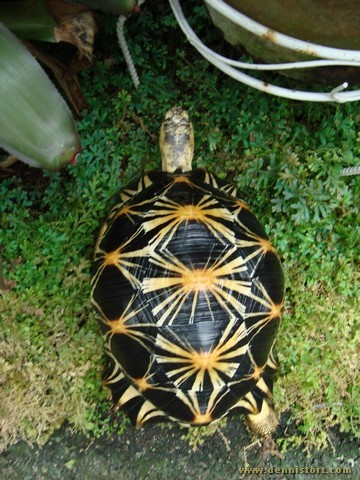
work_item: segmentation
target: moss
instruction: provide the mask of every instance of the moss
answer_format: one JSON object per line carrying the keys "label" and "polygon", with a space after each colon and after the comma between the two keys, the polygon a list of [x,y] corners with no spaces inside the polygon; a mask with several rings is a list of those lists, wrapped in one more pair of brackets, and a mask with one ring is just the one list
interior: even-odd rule
{"label": "moss", "polygon": [[[300,285],[292,291],[297,293],[296,299],[288,299],[288,311],[284,317],[280,334],[277,342],[282,373],[275,385],[275,402],[281,411],[291,409],[292,413],[291,421],[295,421],[299,426],[299,433],[308,448],[312,446],[326,447],[328,438],[326,432],[336,424],[343,431],[359,436],[359,398],[357,361],[358,357],[357,346],[360,340],[357,325],[359,306],[358,300],[344,296],[334,289],[330,289],[319,283],[305,291]],[[291,439],[282,439],[281,443],[297,442],[300,438],[296,436]]]}
{"label": "moss", "polygon": [[90,410],[95,408],[98,396],[93,393],[99,389],[98,377],[101,353],[101,343],[93,316],[89,316],[89,324],[75,331],[67,319],[75,316],[72,306],[67,304],[60,305],[55,301],[45,303],[37,300],[36,290],[32,291],[30,297],[27,293],[19,293],[14,290],[3,295],[0,310],[0,314],[3,321],[3,333],[0,345],[1,357],[1,387],[0,399],[1,411],[0,419],[3,447],[19,439],[44,443],[48,437],[55,430],[66,420],[70,420],[77,428],[86,429],[86,418]]}

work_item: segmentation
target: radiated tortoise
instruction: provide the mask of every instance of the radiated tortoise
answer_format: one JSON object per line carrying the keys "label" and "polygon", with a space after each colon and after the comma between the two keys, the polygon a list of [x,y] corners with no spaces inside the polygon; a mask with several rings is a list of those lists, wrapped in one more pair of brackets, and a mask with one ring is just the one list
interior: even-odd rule
{"label": "radiated tortoise", "polygon": [[191,170],[194,145],[193,128],[186,111],[177,106],[167,112],[160,133],[160,147],[162,158],[162,171],[148,172],[120,193],[121,200],[112,210],[100,233],[96,248],[92,281],[92,301],[99,314],[106,352],[104,382],[111,390],[115,406],[123,408],[136,426],[155,419],[168,419],[189,425],[206,425],[236,411],[246,414],[247,423],[255,432],[265,435],[273,431],[277,423],[276,416],[266,400],[271,397],[273,378],[277,365],[272,350],[279,324],[284,290],[283,270],[275,250],[260,224],[245,202],[237,198],[235,187],[205,170]]}

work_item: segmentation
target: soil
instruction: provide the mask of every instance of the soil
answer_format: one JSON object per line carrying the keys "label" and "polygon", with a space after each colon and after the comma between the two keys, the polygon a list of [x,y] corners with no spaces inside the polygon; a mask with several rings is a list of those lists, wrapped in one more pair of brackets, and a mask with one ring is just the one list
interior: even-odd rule
{"label": "soil", "polygon": [[339,432],[333,431],[330,435],[332,447],[325,450],[313,451],[309,457],[300,449],[293,449],[282,455],[278,452],[273,441],[268,441],[261,445],[255,441],[251,447],[252,439],[239,419],[234,417],[211,436],[202,437],[203,442],[194,447],[184,436],[188,431],[175,425],[161,424],[151,425],[141,429],[129,428],[121,435],[111,438],[102,438],[92,441],[80,434],[73,434],[69,426],[64,426],[42,447],[29,445],[21,441],[0,455],[0,470],[2,479],[13,480],[140,480],[201,480],[280,479],[338,479],[360,479],[358,446],[354,440]]}

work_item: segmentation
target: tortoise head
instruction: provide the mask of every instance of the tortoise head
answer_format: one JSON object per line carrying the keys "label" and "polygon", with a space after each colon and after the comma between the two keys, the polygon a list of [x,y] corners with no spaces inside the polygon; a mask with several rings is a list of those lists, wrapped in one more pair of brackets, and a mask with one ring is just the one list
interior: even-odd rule
{"label": "tortoise head", "polygon": [[171,173],[178,171],[184,172],[192,170],[192,162],[194,150],[194,138],[193,127],[187,112],[179,106],[175,106],[165,114],[165,119],[161,126],[159,141],[162,160],[162,170]]}

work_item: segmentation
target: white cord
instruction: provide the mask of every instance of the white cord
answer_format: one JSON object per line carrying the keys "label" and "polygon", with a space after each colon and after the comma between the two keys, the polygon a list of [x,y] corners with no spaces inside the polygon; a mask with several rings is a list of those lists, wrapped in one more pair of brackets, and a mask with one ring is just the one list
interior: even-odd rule
{"label": "white cord", "polygon": [[[360,67],[360,61],[355,60],[350,56],[349,52],[353,52],[360,55],[360,52],[320,47],[329,50],[325,53],[329,56],[334,56],[334,51],[346,52],[346,60],[317,60],[313,61],[274,65],[257,65],[238,62],[219,55],[207,47],[197,36],[188,23],[182,11],[180,4],[178,0],[169,0],[173,13],[181,28],[191,44],[211,63],[228,75],[237,80],[253,88],[282,97],[298,100],[307,101],[326,102],[333,101],[341,103],[349,101],[355,101],[360,99],[360,90],[348,92],[341,92],[348,86],[346,82],[335,88],[331,92],[327,93],[308,92],[288,89],[272,85],[257,79],[237,70],[232,67],[260,70],[267,70],[293,68],[306,68],[333,65],[350,65]],[[221,1],[215,0],[216,4],[224,4],[226,9],[231,9],[231,18],[234,19],[239,12]],[[306,42],[296,41],[303,45],[313,45]],[[212,4],[214,0],[205,0]],[[290,39],[292,37],[282,36]]]}
{"label": "white cord", "polygon": [[341,176],[345,176],[360,175],[360,166],[356,166],[354,167],[350,167],[342,169],[342,170],[340,174]]}
{"label": "white cord", "polygon": [[135,88],[139,88],[138,87],[140,83],[138,75],[128,47],[124,33],[124,26],[125,22],[128,17],[123,15],[121,15],[118,20],[116,28],[119,45],[121,49],[127,65],[130,73],[130,75],[134,84]]}

